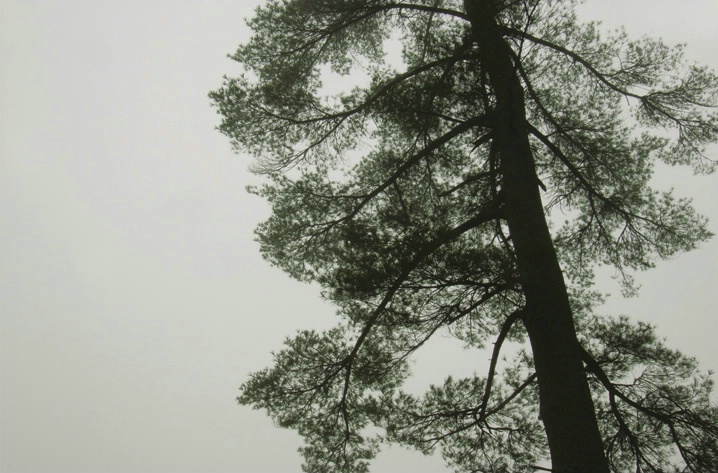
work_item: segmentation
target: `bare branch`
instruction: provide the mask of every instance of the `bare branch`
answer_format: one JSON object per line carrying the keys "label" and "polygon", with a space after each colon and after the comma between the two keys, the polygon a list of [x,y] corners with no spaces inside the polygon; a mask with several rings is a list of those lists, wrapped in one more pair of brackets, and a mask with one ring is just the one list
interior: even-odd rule
{"label": "bare branch", "polygon": [[479,419],[481,420],[485,419],[487,406],[490,398],[497,363],[503,343],[514,323],[525,315],[523,310],[517,310],[508,316],[504,322],[495,342],[487,377],[485,389],[479,409]]}

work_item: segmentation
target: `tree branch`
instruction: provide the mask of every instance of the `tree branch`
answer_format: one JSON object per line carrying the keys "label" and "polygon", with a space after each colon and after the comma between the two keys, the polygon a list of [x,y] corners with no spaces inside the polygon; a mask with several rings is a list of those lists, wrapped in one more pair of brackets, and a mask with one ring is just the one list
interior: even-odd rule
{"label": "tree branch", "polygon": [[[420,74],[442,65],[450,65],[470,57],[465,55],[457,55],[439,59],[417,67],[403,73],[398,74],[391,79],[380,85],[366,97],[362,103],[350,109],[330,113],[320,110],[318,115],[302,118],[297,118],[290,115],[284,115],[259,104],[251,104],[255,109],[268,120],[273,120],[295,126],[310,125],[325,126],[319,137],[315,139],[300,150],[284,158],[278,159],[276,164],[268,164],[256,169],[258,173],[276,171],[289,166],[307,156],[310,151],[323,143],[338,130],[347,119],[364,111],[386,95],[391,89]],[[440,117],[448,121],[457,121],[449,117],[442,117]],[[275,131],[279,132],[282,130],[275,127]]]}
{"label": "tree branch", "polygon": [[362,345],[384,310],[410,274],[430,255],[439,248],[480,225],[491,221],[496,218],[499,208],[495,203],[462,224],[448,231],[437,238],[422,251],[418,254],[387,291],[384,297],[368,318],[350,353],[341,364],[346,370],[344,387],[342,397],[342,403],[346,398],[350,383],[352,365]]}
{"label": "tree branch", "polygon": [[454,127],[443,135],[428,143],[428,145],[405,161],[382,183],[364,197],[350,213],[338,219],[326,223],[327,227],[325,231],[330,229],[336,225],[351,219],[355,216],[374,198],[396,182],[399,177],[408,169],[419,162],[434,151],[449,142],[454,138],[476,126],[486,123],[487,114],[481,116],[472,118]]}
{"label": "tree branch", "polygon": [[[636,99],[647,109],[649,114],[658,114],[675,123],[681,131],[690,120],[674,115],[669,109],[661,106],[652,99],[662,96],[670,95],[670,92],[676,91],[655,91],[644,95],[640,95],[629,91],[617,85],[609,80],[605,74],[599,71],[586,59],[577,53],[554,43],[532,35],[524,31],[520,31],[510,27],[504,27],[504,31],[513,36],[527,39],[532,42],[552,49],[570,58],[575,62],[580,64],[598,80],[612,90],[628,98],[632,98]],[[694,105],[705,107],[711,107],[713,105],[696,101],[690,99],[686,99],[687,103]]]}
{"label": "tree branch", "polygon": [[605,75],[600,72],[587,60],[578,54],[570,50],[549,41],[536,37],[525,31],[520,31],[510,27],[504,27],[504,30],[511,35],[530,40],[531,42],[542,45],[561,53],[569,57],[574,61],[580,64],[599,80],[611,89],[625,96],[635,98],[642,102],[645,100],[645,96],[641,96],[630,92],[617,86],[607,79]]}
{"label": "tree branch", "polygon": [[[360,10],[349,10],[349,14],[339,18],[338,22],[326,26],[316,31],[318,36],[294,48],[280,52],[281,55],[293,55],[312,46],[329,37],[335,35],[348,28],[379,13],[386,12],[393,10],[407,10],[447,15],[468,21],[466,15],[462,12],[454,10],[417,4],[398,2],[375,6],[360,13]],[[341,14],[341,11],[328,12],[330,13]]]}
{"label": "tree branch", "polygon": [[482,421],[486,418],[486,410],[490,398],[496,367],[502,346],[503,343],[514,323],[525,315],[523,310],[519,309],[508,316],[504,322],[494,344],[490,365],[487,377],[485,389],[479,409],[479,420]]}

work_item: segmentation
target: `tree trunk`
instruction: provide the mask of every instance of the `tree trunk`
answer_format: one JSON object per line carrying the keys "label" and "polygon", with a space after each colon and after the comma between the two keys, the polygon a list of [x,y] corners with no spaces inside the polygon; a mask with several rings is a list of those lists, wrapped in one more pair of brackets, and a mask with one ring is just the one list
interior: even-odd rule
{"label": "tree trunk", "polygon": [[496,21],[496,0],[464,0],[466,12],[472,24],[473,36],[480,50],[481,60],[496,95],[498,118],[494,131],[503,179],[502,184],[507,222],[516,254],[521,283],[526,299],[524,324],[530,339],[539,384],[540,402],[540,415],[546,430],[553,470],[560,473],[608,473],[609,470],[596,420],[594,408],[582,362],[566,288],[545,217],[529,142],[523,90],[514,66],[510,47],[501,34]]}

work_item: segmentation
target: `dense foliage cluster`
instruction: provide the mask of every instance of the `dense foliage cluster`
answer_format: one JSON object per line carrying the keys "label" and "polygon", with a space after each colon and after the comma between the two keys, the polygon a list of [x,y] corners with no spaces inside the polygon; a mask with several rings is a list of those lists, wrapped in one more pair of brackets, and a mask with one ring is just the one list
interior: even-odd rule
{"label": "dense foliage cluster", "polygon": [[[340,326],[323,333],[304,331],[287,341],[272,367],[254,374],[243,386],[239,402],[266,409],[280,426],[294,429],[305,437],[306,471],[364,471],[383,441],[400,443],[428,453],[437,448],[456,471],[525,472],[548,456],[548,445],[539,413],[538,381],[529,347],[500,363],[504,341],[525,342],[525,293],[505,209],[505,174],[494,133],[503,111],[497,107],[496,85],[472,35],[472,25],[462,0],[269,0],[249,23],[255,35],[232,56],[245,70],[211,95],[223,119],[220,128],[238,149],[257,156],[255,167],[269,182],[254,191],[270,203],[274,213],[256,230],[264,257],[297,279],[318,282],[341,316]],[[697,370],[696,361],[666,347],[651,326],[624,318],[600,318],[592,310],[600,298],[590,290],[596,265],[615,266],[630,291],[632,270],[650,268],[655,260],[694,248],[711,235],[689,200],[650,188],[652,169],[657,160],[709,173],[715,164],[705,156],[705,146],[718,138],[718,77],[707,68],[686,65],[682,50],[651,39],[630,40],[622,30],[605,36],[596,24],[578,22],[572,1],[495,1],[495,22],[511,52],[514,71],[521,84],[535,176],[566,283],[607,461],[614,472],[718,471],[718,409],[710,402],[711,380]],[[451,334],[470,347],[491,347],[491,369],[483,376],[449,380],[418,397],[401,390],[412,354],[436,333]],[[398,43],[402,49],[401,62],[387,60]],[[333,93],[332,80],[355,84]]]}

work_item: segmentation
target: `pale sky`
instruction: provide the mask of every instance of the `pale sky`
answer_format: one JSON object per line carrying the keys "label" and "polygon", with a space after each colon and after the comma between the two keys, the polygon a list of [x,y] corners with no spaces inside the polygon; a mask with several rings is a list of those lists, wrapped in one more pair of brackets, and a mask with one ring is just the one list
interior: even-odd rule
{"label": "pale sky", "polygon": [[[0,0],[1,91],[0,218],[0,472],[299,472],[298,437],[292,432],[275,428],[265,414],[236,404],[234,397],[248,373],[267,366],[284,338],[303,328],[328,328],[335,323],[332,307],[320,301],[317,288],[296,283],[260,259],[252,230],[268,213],[266,205],[243,190],[258,179],[246,171],[250,158],[232,154],[227,139],[212,128],[219,122],[206,94],[237,69],[226,57],[248,35],[243,20],[260,1],[198,1]],[[638,277],[643,286],[639,298],[627,301],[616,295],[605,311],[630,314],[656,324],[672,345],[700,359],[705,368],[718,369],[718,350],[714,341],[718,328],[718,239]],[[591,0],[584,10],[587,16],[605,19],[609,26],[625,25],[630,33],[660,35],[670,43],[687,42],[689,57],[718,67],[717,0],[610,1]],[[415,387],[442,382],[450,365],[454,374],[471,374],[476,367],[475,354],[464,355],[446,339],[438,341],[417,361]],[[689,171],[670,170],[661,181],[694,198],[697,208],[712,219],[711,229],[718,234],[718,176],[693,177]],[[393,448],[375,461],[373,472],[447,472],[440,460]],[[603,289],[618,293],[610,283]]]}

